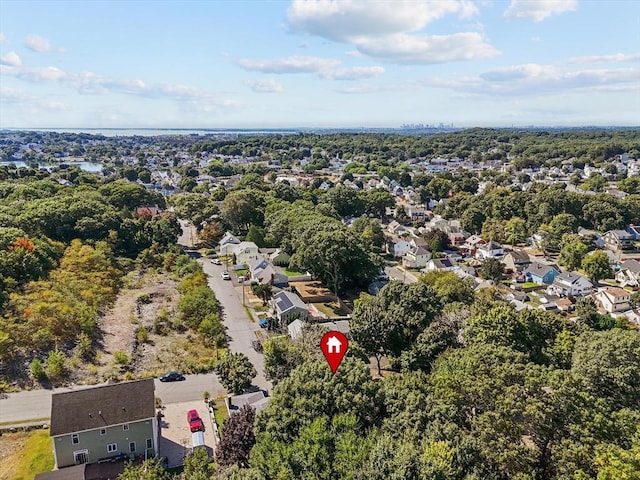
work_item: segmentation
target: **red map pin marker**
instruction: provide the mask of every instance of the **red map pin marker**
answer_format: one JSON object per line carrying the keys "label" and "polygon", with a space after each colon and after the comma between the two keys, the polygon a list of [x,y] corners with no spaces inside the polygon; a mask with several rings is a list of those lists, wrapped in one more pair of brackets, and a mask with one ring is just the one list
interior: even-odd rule
{"label": "red map pin marker", "polygon": [[348,340],[343,333],[336,331],[330,331],[324,335],[320,343],[321,349],[333,373],[336,372],[348,349]]}

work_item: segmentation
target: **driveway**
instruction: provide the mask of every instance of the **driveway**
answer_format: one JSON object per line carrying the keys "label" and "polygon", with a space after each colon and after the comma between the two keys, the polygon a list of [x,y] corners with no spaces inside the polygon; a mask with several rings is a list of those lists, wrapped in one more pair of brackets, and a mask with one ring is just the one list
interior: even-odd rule
{"label": "driveway", "polygon": [[197,410],[203,422],[205,428],[204,432],[206,449],[211,457],[216,446],[213,425],[213,421],[210,414],[203,401],[195,401],[169,404],[163,410],[163,416],[160,420],[161,431],[159,455],[168,458],[168,467],[174,467],[183,465],[185,457],[192,452],[192,433],[187,422],[186,415],[188,411],[193,409]]}

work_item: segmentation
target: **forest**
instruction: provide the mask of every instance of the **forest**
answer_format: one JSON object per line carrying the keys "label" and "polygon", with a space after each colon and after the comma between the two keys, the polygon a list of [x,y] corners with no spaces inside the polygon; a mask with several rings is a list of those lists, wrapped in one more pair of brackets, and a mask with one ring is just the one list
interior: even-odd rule
{"label": "forest", "polygon": [[[71,169],[50,172],[0,167],[0,368],[3,374],[60,379],[66,355],[89,356],[96,346],[97,320],[119,293],[123,276],[135,269],[152,268],[179,281],[178,319],[180,327],[199,334],[211,347],[223,346],[226,339],[213,294],[198,266],[175,247],[180,218],[194,222],[202,249],[213,249],[226,230],[261,247],[280,248],[292,256],[290,268],[310,272],[336,294],[353,297],[349,353],[334,376],[317,346],[323,330],[310,325],[296,341],[276,334],[264,342],[264,375],[275,385],[268,405],[258,413],[246,407],[225,421],[215,461],[199,454],[187,458],[183,472],[169,474],[156,462],[126,466],[123,480],[183,479],[244,479],[635,480],[640,468],[640,334],[632,326],[599,312],[593,299],[580,300],[573,318],[539,309],[518,311],[505,300],[499,284],[478,290],[451,272],[428,273],[411,285],[391,280],[375,297],[363,292],[383,266],[386,242],[381,222],[410,222],[387,190],[346,188],[344,181],[364,183],[375,173],[417,190],[419,202],[435,201],[434,213],[459,221],[466,231],[514,246],[535,234],[543,237],[543,249],[558,255],[558,262],[570,270],[585,266],[582,260],[593,245],[577,235],[578,226],[600,232],[640,223],[640,193],[634,179],[612,171],[600,175],[627,193],[619,197],[608,194],[598,178],[588,185],[590,193],[569,190],[565,182],[543,182],[520,170],[543,166],[569,169],[591,165],[604,168],[618,154],[640,157],[640,143],[635,130],[532,131],[478,130],[422,137],[416,136],[358,134],[270,136],[252,138],[163,140],[167,165],[181,175],[182,192],[167,199],[134,181],[149,168],[144,162],[155,143],[103,139],[108,148],[71,136],[64,141],[110,166],[106,178]],[[438,156],[511,163],[507,171],[429,173],[413,167],[423,159]],[[311,175],[335,158],[351,159],[339,180],[320,172],[300,187],[276,181],[265,165],[276,160],[284,168],[309,161],[302,169]],[[230,377],[224,362],[206,365],[224,375],[230,391],[242,390],[246,384]],[[195,181],[202,173],[218,178],[242,175],[230,186]],[[436,254],[451,246],[438,233],[424,236]],[[174,209],[154,217],[138,213],[136,207],[151,204]],[[116,165],[111,159],[125,151],[136,158],[137,165]],[[187,162],[178,161],[178,151],[186,148],[193,157]],[[247,157],[246,163],[234,163],[227,156]],[[3,145],[4,154],[13,155],[15,145]],[[575,185],[583,187],[587,179],[575,178]]]}

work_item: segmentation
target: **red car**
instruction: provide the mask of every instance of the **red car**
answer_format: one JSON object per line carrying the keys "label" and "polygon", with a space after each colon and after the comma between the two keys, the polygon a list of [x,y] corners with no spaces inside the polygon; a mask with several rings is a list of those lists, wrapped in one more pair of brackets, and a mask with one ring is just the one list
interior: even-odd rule
{"label": "red car", "polygon": [[187,419],[190,427],[191,432],[204,431],[204,425],[196,409],[188,411],[187,415]]}

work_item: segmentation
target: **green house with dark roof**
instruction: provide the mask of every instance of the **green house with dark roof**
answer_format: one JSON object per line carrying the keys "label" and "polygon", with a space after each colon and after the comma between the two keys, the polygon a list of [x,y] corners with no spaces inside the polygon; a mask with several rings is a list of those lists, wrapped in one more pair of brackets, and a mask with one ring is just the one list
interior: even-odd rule
{"label": "green house with dark roof", "polygon": [[56,467],[60,469],[66,467],[81,464],[91,464],[124,454],[130,456],[154,457],[158,451],[158,428],[155,406],[154,379],[141,380],[53,394],[52,399],[50,436],[52,437]]}

